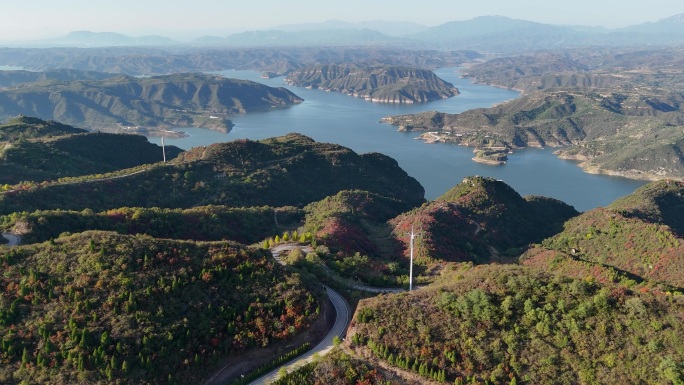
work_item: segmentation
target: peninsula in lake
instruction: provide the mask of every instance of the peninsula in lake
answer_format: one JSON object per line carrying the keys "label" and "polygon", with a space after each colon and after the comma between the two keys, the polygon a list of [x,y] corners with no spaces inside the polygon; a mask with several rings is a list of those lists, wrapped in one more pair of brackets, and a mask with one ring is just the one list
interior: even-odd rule
{"label": "peninsula in lake", "polygon": [[301,98],[286,89],[269,87],[259,83],[244,80],[230,79],[215,75],[189,73],[140,78],[121,75],[115,76],[104,76],[100,79],[94,79],[92,73],[81,72],[86,78],[67,80],[48,75],[44,81],[24,82],[28,79],[25,71],[16,71],[16,80],[12,81],[7,74],[4,82],[16,85],[0,90],[0,119],[5,120],[16,115],[27,115],[56,120],[69,124],[98,130],[131,132],[154,134],[155,130],[176,127],[201,127],[228,131],[232,126],[230,115],[290,106],[302,102]]}
{"label": "peninsula in lake", "polygon": [[390,103],[419,103],[448,98],[458,94],[457,88],[437,76],[431,71],[417,68],[389,66],[362,66],[354,64],[345,64],[341,65],[320,65],[308,67],[291,72],[286,79],[287,83],[295,86],[315,88],[331,91],[341,92],[351,96],[363,98],[368,101]]}
{"label": "peninsula in lake", "polygon": [[498,157],[512,149],[524,147],[563,147],[556,152],[562,158],[578,160],[586,172],[617,175],[638,179],[684,178],[684,99],[680,90],[684,80],[677,68],[684,59],[684,49],[638,51],[605,49],[601,50],[579,50],[560,53],[538,53],[491,60],[466,69],[464,74],[480,82],[517,89],[522,92],[522,97],[488,108],[471,110],[458,114],[432,112],[383,118],[384,122],[399,126],[399,130],[429,130],[423,137],[428,141],[445,141],[478,148],[477,160],[495,160],[490,155]]}

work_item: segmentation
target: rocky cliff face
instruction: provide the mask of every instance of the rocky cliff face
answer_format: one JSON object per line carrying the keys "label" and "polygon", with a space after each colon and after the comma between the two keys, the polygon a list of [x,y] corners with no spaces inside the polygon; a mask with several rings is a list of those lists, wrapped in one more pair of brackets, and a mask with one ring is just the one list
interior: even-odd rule
{"label": "rocky cliff face", "polygon": [[323,89],[323,90],[340,92],[374,102],[395,103],[419,103],[448,98],[458,94],[458,90],[451,84],[439,78],[431,71],[416,68],[387,66],[377,67],[366,67],[353,64],[345,65],[323,65],[308,67],[290,73],[286,79],[289,84],[296,86]]}

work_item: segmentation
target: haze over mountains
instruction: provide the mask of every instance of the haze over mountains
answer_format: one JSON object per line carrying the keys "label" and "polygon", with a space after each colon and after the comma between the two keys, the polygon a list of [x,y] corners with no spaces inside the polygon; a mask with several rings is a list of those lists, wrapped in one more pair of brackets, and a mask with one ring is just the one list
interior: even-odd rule
{"label": "haze over mountains", "polygon": [[[430,27],[408,22],[327,22],[294,25],[179,41],[153,34],[137,37],[111,32],[78,31],[28,47],[0,47],[0,323],[0,384],[38,383],[117,384],[247,384],[255,378],[280,377],[272,385],[354,384],[363,385],[479,384],[684,384],[684,24],[684,14],[624,28],[555,25],[491,15]],[[105,3],[97,6],[106,19],[88,18],[86,6],[77,13],[46,12],[52,22],[81,29],[133,28],[135,14],[150,26],[218,22],[260,26],[311,16],[332,2],[305,8],[273,2],[248,18],[241,3],[203,5],[197,0],[171,18],[164,6],[143,13],[120,2],[107,12]],[[573,177],[574,164],[550,169],[551,151],[517,154],[519,148],[559,146],[558,157],[577,160],[586,172],[658,179],[608,205],[583,212],[553,197],[521,195],[503,179],[529,186],[557,187],[583,199],[603,193],[600,180]],[[399,8],[414,21],[423,13],[463,16],[470,3],[411,4],[367,2],[355,8],[352,1],[340,3],[335,17],[391,14]],[[556,17],[575,10],[614,22],[634,8],[643,21],[648,10],[622,3],[612,7],[579,1],[552,10]],[[401,131],[425,130],[422,139],[472,147],[478,171],[459,177],[471,155],[446,144],[419,144],[413,134],[379,126],[378,121],[397,125]],[[187,130],[187,141],[172,141],[185,149],[164,144],[163,138],[189,126],[229,131],[235,118],[234,133],[203,138],[200,130]],[[312,347],[313,362],[293,370],[276,367]],[[37,2],[15,8],[34,25],[41,24]],[[425,194],[439,183],[463,180],[434,199]],[[258,77],[238,70],[260,71],[265,83],[223,77]],[[361,97],[368,103],[312,90],[303,87]],[[522,1],[514,4],[525,18],[535,15]],[[653,0],[648,8],[668,12],[682,5],[660,6]],[[425,102],[432,108],[403,108],[397,104]],[[162,136],[161,146],[135,133]],[[12,5],[2,8],[12,23]],[[451,105],[433,100],[454,97]],[[246,120],[235,116],[260,111]]]}
{"label": "haze over mountains", "polygon": [[642,44],[655,45],[671,45],[684,43],[684,14],[678,14],[667,18],[617,29],[609,29],[597,27],[558,25],[541,23],[498,16],[483,16],[463,21],[453,21],[429,27],[410,22],[371,21],[358,23],[352,23],[335,20],[318,23],[283,25],[273,29],[246,31],[225,36],[201,36],[189,41],[174,40],[163,36],[151,35],[134,37],[112,32],[75,31],[58,38],[8,44],[14,46],[59,47],[146,46],[175,46],[194,45],[217,46],[277,46],[362,45],[446,49],[471,49],[507,52],[528,48],[542,49],[596,45],[629,46]]}

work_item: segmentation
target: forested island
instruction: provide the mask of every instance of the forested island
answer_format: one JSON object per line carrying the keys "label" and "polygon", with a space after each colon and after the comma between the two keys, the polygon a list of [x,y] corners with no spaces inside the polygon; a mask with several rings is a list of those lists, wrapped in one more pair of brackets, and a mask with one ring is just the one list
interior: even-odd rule
{"label": "forested island", "polygon": [[291,85],[340,92],[369,101],[387,103],[419,103],[442,99],[457,95],[458,91],[453,85],[440,79],[433,72],[416,68],[381,66],[366,66],[354,64],[345,64],[343,65],[323,65],[303,68],[289,73],[286,78],[286,82]]}

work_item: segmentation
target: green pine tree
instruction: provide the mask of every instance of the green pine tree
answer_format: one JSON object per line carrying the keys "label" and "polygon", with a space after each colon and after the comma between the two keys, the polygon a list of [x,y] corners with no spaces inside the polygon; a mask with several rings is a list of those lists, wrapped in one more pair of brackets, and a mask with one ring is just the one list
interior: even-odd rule
{"label": "green pine tree", "polygon": [[27,364],[29,362],[30,358],[30,357],[26,348],[23,349],[22,358],[22,362],[23,364]]}
{"label": "green pine tree", "polygon": [[89,337],[87,329],[84,327],[82,330],[80,338],[79,345],[82,348],[86,348],[88,345],[88,339]]}

